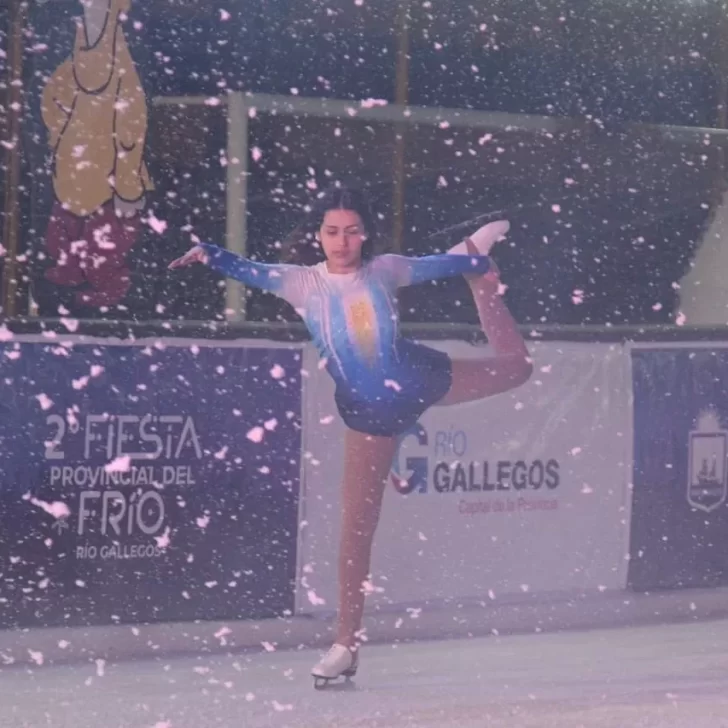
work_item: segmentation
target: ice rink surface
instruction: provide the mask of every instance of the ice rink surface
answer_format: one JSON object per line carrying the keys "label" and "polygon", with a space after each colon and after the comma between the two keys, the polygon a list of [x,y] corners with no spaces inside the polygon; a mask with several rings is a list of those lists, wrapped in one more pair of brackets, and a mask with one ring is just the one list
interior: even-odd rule
{"label": "ice rink surface", "polygon": [[350,688],[315,691],[309,673],[318,651],[274,651],[226,656],[149,660],[116,664],[93,663],[73,666],[4,668],[0,675],[0,727],[5,728],[39,728],[47,726],[74,728],[411,728],[554,728],[634,728],[643,727],[728,728],[728,621],[551,634],[498,637],[364,647],[359,674]]}

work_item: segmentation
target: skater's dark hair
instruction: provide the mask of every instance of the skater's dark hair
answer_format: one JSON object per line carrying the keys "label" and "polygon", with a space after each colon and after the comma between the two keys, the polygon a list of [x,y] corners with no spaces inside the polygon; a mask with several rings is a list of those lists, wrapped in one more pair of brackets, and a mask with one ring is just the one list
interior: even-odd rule
{"label": "skater's dark hair", "polygon": [[318,195],[311,205],[307,207],[305,219],[283,241],[282,261],[302,265],[314,265],[325,260],[325,254],[316,236],[328,211],[336,209],[355,211],[361,219],[367,238],[362,247],[362,261],[366,262],[384,249],[379,239],[375,215],[367,195],[363,189],[341,183],[335,183]]}

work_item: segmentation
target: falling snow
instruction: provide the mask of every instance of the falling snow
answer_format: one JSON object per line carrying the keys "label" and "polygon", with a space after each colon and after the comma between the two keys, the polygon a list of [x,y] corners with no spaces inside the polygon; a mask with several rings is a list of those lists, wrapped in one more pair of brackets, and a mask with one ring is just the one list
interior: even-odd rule
{"label": "falling snow", "polygon": [[56,519],[67,518],[71,513],[66,503],[59,501],[48,503],[27,494],[27,495],[22,498],[29,500],[31,504],[40,508],[47,513],[51,515]]}
{"label": "falling snow", "polygon": [[53,405],[53,401],[44,393],[40,393],[42,394],[36,395],[36,399],[37,399],[40,405],[43,410],[49,410]]}
{"label": "falling snow", "polygon": [[[531,704],[537,722],[578,694],[575,687],[546,685],[526,641],[507,643],[496,614],[500,604],[531,603],[559,588],[607,600],[643,569],[674,586],[676,573],[701,585],[721,582],[725,510],[690,480],[702,430],[717,444],[725,430],[722,331],[727,324],[724,166],[725,69],[715,60],[723,26],[711,3],[409,3],[405,15],[392,1],[295,2],[277,15],[266,3],[203,7],[201,2],[135,3],[96,30],[96,0],[86,0],[75,10],[53,2],[29,3],[20,39],[27,62],[16,77],[7,22],[0,59],[9,59],[3,107],[7,239],[0,246],[3,277],[1,458],[5,489],[0,604],[12,649],[0,649],[9,682],[6,713],[25,726],[58,721],[57,693],[80,726],[117,722],[159,728],[225,723],[228,699],[240,724],[443,724],[525,719]],[[302,697],[312,653],[278,638],[302,620],[323,641],[329,625],[290,612],[327,615],[336,610],[342,489],[362,476],[345,470],[345,426],[328,372],[341,365],[338,350],[319,356],[300,320],[325,319],[324,348],[339,336],[354,351],[361,323],[368,346],[391,328],[367,298],[340,301],[348,325],[336,328],[323,300],[295,301],[285,271],[255,268],[256,279],[237,282],[205,264],[168,269],[192,245],[207,240],[263,264],[320,259],[326,247],[319,219],[291,245],[291,234],[322,191],[341,179],[356,180],[372,195],[370,242],[391,253],[416,257],[444,252],[487,223],[508,218],[512,228],[491,252],[502,274],[496,297],[477,298],[461,275],[401,287],[392,309],[396,331],[448,353],[452,367],[433,374],[423,389],[387,372],[385,348],[355,376],[374,379],[382,400],[399,404],[415,391],[422,405],[381,464],[374,449],[365,457],[386,488],[373,571],[361,584],[372,621],[400,631],[359,676],[365,689],[344,701]],[[698,691],[702,667],[721,656],[720,627],[713,638],[686,631],[705,663],[680,664],[680,640],[636,638],[611,662],[636,679],[618,687],[602,667],[621,635],[575,647],[541,640],[557,681],[580,683],[564,656],[601,654],[572,721],[584,726],[614,710],[614,725],[631,725],[659,703],[675,713],[704,699],[725,714],[720,681]],[[466,597],[480,604],[495,638],[478,647],[468,632],[451,665],[445,653],[414,641],[446,600],[448,629],[462,621]],[[504,367],[518,333],[502,310],[510,312],[525,337],[534,374],[511,390]],[[648,437],[661,496],[637,499],[639,437]],[[155,657],[127,672],[99,635],[118,628],[131,649]],[[87,91],[74,64],[86,53],[88,72],[107,69],[109,85]],[[182,623],[173,648],[195,658],[166,657],[157,626]],[[215,658],[248,630],[256,653]],[[441,399],[448,388],[472,401],[424,410],[425,398]],[[660,543],[625,547],[642,522]],[[704,614],[700,594],[680,604],[696,621]],[[33,700],[22,706],[15,678],[33,682]],[[43,642],[40,627],[61,628],[68,639]],[[650,650],[675,673],[657,680]],[[631,591],[614,602],[615,614],[638,598]],[[641,356],[651,346],[660,351],[652,371]],[[54,664],[80,656],[83,664],[71,670]],[[659,394],[650,405],[639,376]],[[533,631],[551,627],[546,609]],[[307,720],[312,703],[329,711]],[[85,49],[73,49],[77,26]],[[96,31],[115,43],[89,41]],[[495,676],[474,686],[471,675]]]}
{"label": "falling snow", "polygon": [[265,431],[263,427],[257,426],[248,431],[246,436],[250,440],[255,443],[261,443],[263,440]]}

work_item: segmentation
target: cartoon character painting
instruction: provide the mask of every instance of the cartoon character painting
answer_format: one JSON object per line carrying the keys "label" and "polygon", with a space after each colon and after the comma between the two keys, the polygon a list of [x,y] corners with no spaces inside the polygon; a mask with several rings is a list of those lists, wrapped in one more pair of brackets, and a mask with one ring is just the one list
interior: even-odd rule
{"label": "cartoon character painting", "polygon": [[54,201],[46,236],[47,253],[53,264],[45,272],[46,280],[73,293],[70,300],[77,309],[103,309],[121,303],[131,284],[128,256],[138,239],[146,193],[154,189],[144,159],[147,125],[147,111],[145,95],[121,25],[130,9],[131,0],[82,0],[83,16],[78,19],[72,54],[56,69],[43,90],[41,109],[51,148]]}

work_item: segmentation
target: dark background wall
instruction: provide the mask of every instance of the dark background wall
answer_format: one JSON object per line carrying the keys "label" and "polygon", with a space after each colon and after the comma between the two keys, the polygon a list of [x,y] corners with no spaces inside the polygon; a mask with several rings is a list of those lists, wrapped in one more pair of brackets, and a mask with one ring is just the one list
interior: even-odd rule
{"label": "dark background wall", "polygon": [[[438,0],[408,4],[408,100],[411,104],[575,118],[580,128],[555,134],[500,130],[484,143],[482,130],[418,127],[405,133],[405,206],[403,250],[416,255],[447,247],[463,234],[428,236],[448,226],[479,215],[508,216],[512,223],[511,245],[500,246],[496,256],[509,285],[508,302],[522,323],[606,324],[668,321],[676,305],[675,283],[686,270],[715,203],[715,190],[722,173],[718,145],[706,145],[701,138],[678,142],[657,131],[634,127],[634,123],[706,127],[721,123],[723,25],[718,3],[632,2],[533,3],[522,0],[486,4]],[[391,0],[368,0],[362,4],[305,0],[248,0],[229,3],[225,14],[203,2],[135,2],[125,30],[147,96],[218,95],[229,89],[289,95],[396,101],[397,51],[402,39],[402,7]],[[223,318],[224,300],[218,279],[203,270],[170,276],[165,264],[188,246],[190,229],[208,240],[223,242],[225,226],[224,108],[208,106],[168,107],[150,105],[148,160],[157,189],[149,201],[155,215],[169,223],[162,237],[147,228],[133,255],[136,282],[123,309],[100,314],[117,318]],[[276,242],[295,224],[314,183],[320,187],[333,177],[355,178],[367,184],[380,211],[385,235],[392,229],[393,174],[397,128],[345,119],[338,123],[261,114],[251,120],[250,141],[263,155],[249,167],[249,251],[264,261],[277,259]],[[76,1],[54,0],[30,7],[24,73],[22,245],[30,254],[23,274],[32,280],[44,237],[50,203],[47,142],[39,116],[39,93],[45,80],[71,49]],[[405,293],[402,315],[412,321],[475,321],[475,314],[461,280]],[[264,320],[293,314],[266,296],[252,292],[248,316]]]}

